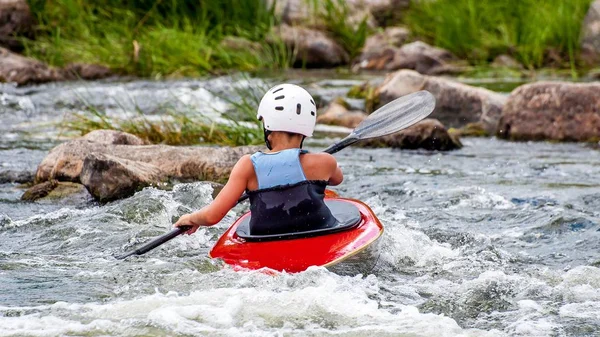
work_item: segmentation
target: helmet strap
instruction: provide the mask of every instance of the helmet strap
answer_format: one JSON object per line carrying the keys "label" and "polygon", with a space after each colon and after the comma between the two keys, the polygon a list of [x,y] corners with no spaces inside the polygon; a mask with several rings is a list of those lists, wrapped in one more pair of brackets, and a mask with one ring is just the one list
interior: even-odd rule
{"label": "helmet strap", "polygon": [[264,137],[265,143],[268,149],[271,150],[272,150],[272,147],[268,138],[268,136],[273,132],[269,130],[268,131],[265,127],[264,130]]}
{"label": "helmet strap", "polygon": [[306,139],[306,136],[304,136],[303,135],[302,140],[300,144],[300,149],[302,149],[304,140]]}

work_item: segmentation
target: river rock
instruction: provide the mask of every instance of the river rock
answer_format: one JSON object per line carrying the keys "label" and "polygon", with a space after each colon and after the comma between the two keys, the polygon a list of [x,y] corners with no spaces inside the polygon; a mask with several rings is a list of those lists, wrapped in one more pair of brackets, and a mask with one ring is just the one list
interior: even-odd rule
{"label": "river rock", "polygon": [[73,80],[81,79],[90,80],[95,80],[105,78],[111,76],[112,74],[111,70],[107,67],[100,65],[92,64],[72,63],[63,68],[62,72],[64,79]]}
{"label": "river rock", "polygon": [[[234,165],[243,155],[253,153],[263,148],[258,146],[228,147],[212,147],[190,146],[185,147],[161,145],[130,145],[114,144],[104,141],[96,142],[82,137],[59,145],[52,149],[39,165],[36,174],[36,182],[40,183],[51,180],[68,181],[84,184],[96,199],[111,200],[122,197],[146,186],[159,184],[167,180],[186,181],[204,180],[222,182],[226,181]],[[89,137],[95,139],[98,135]],[[106,186],[101,185],[106,181]]]}
{"label": "river rock", "polygon": [[327,108],[324,113],[319,115],[317,118],[317,123],[330,125],[341,126],[351,128],[355,128],[359,124],[368,116],[365,112],[356,110],[349,110],[347,106],[342,103],[337,101],[333,101]]}
{"label": "river rock", "polygon": [[124,132],[113,130],[95,130],[86,134],[80,138],[92,142],[104,144],[119,145],[148,145],[149,143],[142,139],[132,134]]}
{"label": "river rock", "polygon": [[421,41],[417,41],[404,45],[400,48],[396,47],[383,45],[378,48],[364,49],[353,69],[382,70],[413,69],[423,74],[432,74],[455,73],[462,71],[462,67],[457,64],[457,58],[449,52],[443,49],[431,46]]}
{"label": "river rock", "polygon": [[271,41],[276,41],[279,39],[289,48],[293,49],[295,53],[295,58],[294,63],[296,66],[319,67],[333,67],[339,65],[348,63],[349,59],[349,55],[336,41],[329,37],[326,33],[312,29],[303,27],[294,27],[286,25],[282,25],[276,28],[275,26],[269,39]]}
{"label": "river rock", "polygon": [[506,100],[505,96],[483,88],[474,87],[444,78],[423,75],[411,70],[400,70],[387,76],[382,84],[378,89],[379,93],[379,103],[383,105],[396,98],[421,90],[426,90],[432,93],[436,99],[436,108],[430,117],[440,120],[444,125],[455,128],[459,128],[470,123],[480,122],[489,133],[495,133],[498,121],[502,112],[502,108]]}
{"label": "river rock", "polygon": [[458,149],[462,147],[462,145],[457,137],[450,135],[442,123],[435,119],[425,119],[410,127],[394,134],[374,139],[363,141],[359,143],[360,146],[369,147],[388,147],[406,149],[417,149],[422,148],[428,150],[448,151]]}
{"label": "river rock", "polygon": [[0,0],[0,45],[14,51],[21,51],[23,48],[22,44],[19,40],[20,37],[32,37],[33,29],[33,18],[26,0]]}
{"label": "river rock", "polygon": [[101,154],[91,153],[85,157],[80,175],[81,182],[96,199],[102,202],[110,201],[130,196],[143,187],[151,185],[156,185],[167,180],[167,177],[161,169],[154,165],[116,157],[106,154]]}
{"label": "river rock", "polygon": [[9,183],[29,183],[34,181],[35,172],[27,171],[8,170],[4,171],[0,171],[0,184]]}
{"label": "river rock", "polygon": [[6,49],[0,47],[0,82],[14,82],[20,85],[35,83],[40,83],[54,81],[63,80],[64,78],[60,70],[54,69],[39,61],[13,53]]}
{"label": "river rock", "polygon": [[590,142],[596,142],[600,140],[600,83],[539,82],[521,86],[514,90],[510,95],[502,111],[502,115],[498,125],[497,136],[513,140],[544,140]]}
{"label": "river rock", "polygon": [[587,64],[591,66],[596,66],[600,65],[600,0],[594,0],[591,4],[584,20],[581,31],[582,31],[581,48],[581,59]]}
{"label": "river rock", "polygon": [[397,22],[401,21],[402,15],[410,6],[410,0],[346,0],[346,2],[350,8],[366,8],[373,15],[379,26],[385,26],[392,22]]}

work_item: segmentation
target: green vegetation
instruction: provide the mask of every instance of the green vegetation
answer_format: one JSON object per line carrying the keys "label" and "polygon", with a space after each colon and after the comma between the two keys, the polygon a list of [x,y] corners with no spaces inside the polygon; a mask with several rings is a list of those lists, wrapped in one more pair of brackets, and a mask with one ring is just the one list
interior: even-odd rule
{"label": "green vegetation", "polygon": [[138,0],[125,2],[114,0],[30,0],[30,7],[39,24],[36,41],[25,41],[27,55],[45,61],[54,66],[61,66],[73,62],[93,63],[106,65],[121,73],[155,77],[168,76],[195,76],[230,70],[250,70],[270,68],[286,68],[291,62],[291,54],[282,43],[271,45],[263,41],[274,23],[273,9],[260,0],[239,1],[235,0],[204,1],[148,0]]}
{"label": "green vegetation", "polygon": [[359,55],[364,45],[369,32],[367,24],[367,18],[362,18],[358,25],[353,25],[348,19],[350,11],[344,0],[326,0],[321,3],[324,9],[320,16],[324,21],[327,30],[331,33],[334,38],[348,53],[351,59]]}
{"label": "green vegetation", "polygon": [[485,0],[422,0],[415,1],[405,19],[414,35],[428,39],[431,43],[449,50],[458,56],[469,60],[475,64],[487,63],[500,54],[512,55],[529,68],[537,68],[545,65],[560,66],[568,65],[575,70],[578,51],[581,24],[592,0],[507,0],[503,1]]}
{"label": "green vegetation", "polygon": [[[194,109],[191,107],[185,111],[176,111],[166,106],[154,111],[152,116],[147,116],[138,108],[135,117],[116,117],[110,116],[93,106],[88,105],[84,113],[75,113],[69,116],[61,125],[63,131],[70,133],[74,132],[79,135],[83,135],[95,130],[106,129],[122,131],[135,135],[153,144],[183,145],[210,144],[233,146],[259,144],[263,142],[262,124],[255,117],[260,97],[257,90],[233,87],[234,94],[239,97],[239,100],[219,95],[220,98],[226,100],[232,107],[232,112],[221,115],[223,120],[215,121],[205,116],[194,113]],[[124,110],[124,115],[128,114]]]}

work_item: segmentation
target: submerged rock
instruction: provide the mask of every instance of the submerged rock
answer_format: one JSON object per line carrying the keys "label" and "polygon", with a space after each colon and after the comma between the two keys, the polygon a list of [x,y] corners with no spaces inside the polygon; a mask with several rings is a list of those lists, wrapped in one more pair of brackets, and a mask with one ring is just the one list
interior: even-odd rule
{"label": "submerged rock", "polygon": [[597,66],[600,61],[600,0],[594,0],[591,4],[585,18],[582,26],[581,55],[582,60],[587,64],[591,66]]}
{"label": "submerged rock", "polygon": [[[116,136],[115,132],[103,131],[95,134],[66,142],[53,148],[39,165],[36,174],[36,182],[56,180],[82,183],[96,199],[105,201],[125,197],[142,188],[151,185],[156,185],[168,180],[187,181],[204,180],[222,182],[226,181],[234,165],[243,155],[253,153],[263,148],[256,146],[246,146],[233,148],[225,147],[207,147],[193,146],[181,147],[162,145],[121,145],[122,137],[107,138],[99,142],[90,140],[102,139],[99,135],[103,134]],[[126,143],[136,143],[135,136],[126,134]]]}
{"label": "submerged rock", "polygon": [[360,142],[358,146],[371,147],[388,147],[406,149],[417,149],[422,148],[428,150],[446,151],[460,149],[462,145],[458,137],[450,135],[442,123],[435,119],[426,119],[406,129],[394,134],[378,138]]}
{"label": "submerged rock", "polygon": [[27,171],[5,170],[7,171],[0,171],[0,184],[9,183],[29,183],[34,181],[35,172]]}
{"label": "submerged rock", "polygon": [[20,51],[24,48],[19,37],[32,37],[34,20],[31,14],[29,6],[26,0],[2,0],[0,3],[0,45],[14,51]]}
{"label": "submerged rock", "polygon": [[410,69],[415,70],[423,74],[431,74],[454,73],[462,71],[461,67],[456,65],[457,59],[453,54],[443,49],[431,46],[421,41],[417,41],[398,47],[391,46],[384,44],[369,49],[365,48],[354,67],[356,69],[379,70],[387,70]]}
{"label": "submerged rock", "polygon": [[35,185],[30,188],[22,195],[21,200],[27,201],[50,200],[58,200],[60,199],[78,197],[85,200],[90,199],[90,195],[83,184],[68,182],[61,182],[54,180],[52,180]]}
{"label": "submerged rock", "polygon": [[496,134],[502,138],[514,140],[544,140],[590,142],[596,142],[600,140],[600,83],[593,83],[539,82],[521,86],[514,90],[510,95],[503,109]]}
{"label": "submerged rock", "polygon": [[495,133],[498,121],[502,112],[502,108],[506,100],[505,96],[483,88],[474,87],[444,78],[422,75],[412,70],[400,70],[387,76],[379,89],[379,100],[381,105],[399,97],[421,90],[426,90],[432,93],[436,99],[436,108],[430,117],[438,119],[447,127],[459,128],[468,124],[480,122],[487,132]]}
{"label": "submerged rock", "polygon": [[349,59],[348,53],[334,40],[325,33],[321,31],[303,27],[294,27],[286,25],[282,25],[276,28],[275,26],[269,39],[273,41],[281,40],[287,47],[293,49],[295,56],[294,64],[297,66],[316,67],[332,67],[348,63]]}

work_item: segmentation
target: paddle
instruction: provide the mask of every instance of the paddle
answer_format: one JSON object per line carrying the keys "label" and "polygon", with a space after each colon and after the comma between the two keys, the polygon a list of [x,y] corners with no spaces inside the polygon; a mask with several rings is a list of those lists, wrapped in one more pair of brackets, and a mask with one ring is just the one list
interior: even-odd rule
{"label": "paddle", "polygon": [[[435,106],[435,99],[433,95],[426,91],[420,91],[399,98],[388,103],[375,111],[362,121],[348,136],[327,148],[323,151],[331,154],[335,153],[359,141],[374,138],[380,137],[394,133],[406,128],[416,123],[429,115],[433,110]],[[149,242],[135,250],[116,257],[118,259],[123,259],[132,255],[140,255],[145,253],[181,234],[189,230],[192,226],[182,226],[176,228],[165,234]],[[238,199],[238,204],[249,197],[245,194]]]}

